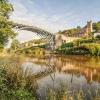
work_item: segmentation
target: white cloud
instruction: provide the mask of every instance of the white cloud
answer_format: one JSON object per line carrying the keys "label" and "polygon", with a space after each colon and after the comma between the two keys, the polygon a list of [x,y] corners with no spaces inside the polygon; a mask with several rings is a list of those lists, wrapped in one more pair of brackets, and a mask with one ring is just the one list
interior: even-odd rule
{"label": "white cloud", "polygon": [[11,17],[11,21],[12,20],[16,22],[25,24],[32,25],[36,26],[49,31],[54,33],[55,32],[59,31],[57,30],[65,29],[67,25],[65,27],[65,21],[62,20],[62,16],[55,15],[49,16],[45,14],[40,15],[38,14],[34,11],[32,13],[28,11],[28,10],[20,1],[22,0],[20,0],[16,2],[13,2],[14,7],[14,11]]}

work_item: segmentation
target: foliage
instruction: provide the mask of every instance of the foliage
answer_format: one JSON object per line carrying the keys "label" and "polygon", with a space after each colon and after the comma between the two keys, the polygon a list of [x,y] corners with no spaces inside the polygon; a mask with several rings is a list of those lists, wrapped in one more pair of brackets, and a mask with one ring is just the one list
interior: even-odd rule
{"label": "foliage", "polygon": [[61,48],[65,48],[70,47],[68,48],[73,47],[73,43],[71,42],[67,43],[66,43],[61,46]]}
{"label": "foliage", "polygon": [[28,84],[25,80],[23,76],[22,78],[20,75],[20,69],[18,73],[17,70],[18,72],[18,68],[15,64],[15,69],[13,69],[12,73],[9,73],[9,69],[11,72],[12,68],[11,70],[11,64],[10,64],[5,61],[4,60],[4,64],[2,61],[2,64],[0,66],[0,100],[36,100],[36,99],[33,94],[33,92],[32,92],[30,87],[26,86],[30,83],[28,80]]}
{"label": "foliage", "polygon": [[88,54],[93,55],[100,56],[100,44],[98,42],[100,41],[96,38],[88,38],[86,39],[79,39],[74,41],[70,43],[67,43],[63,45],[59,48],[58,47],[57,52],[64,54],[68,54],[66,55],[71,54],[75,55],[73,54],[78,55],[83,55]]}
{"label": "foliage", "polygon": [[92,44],[82,44],[81,47],[88,49],[91,55],[96,55],[100,56],[100,44],[94,43],[90,43]]}
{"label": "foliage", "polygon": [[72,49],[74,45],[73,42],[68,42],[70,43],[66,43],[64,44],[56,50],[57,52],[65,54],[72,54],[71,49]]}
{"label": "foliage", "polygon": [[11,44],[11,49],[16,50],[18,47],[19,49],[20,42],[18,40],[14,39]]}
{"label": "foliage", "polygon": [[72,43],[74,43],[74,45],[78,46],[84,43],[92,43],[96,42],[96,40],[92,38],[89,38],[85,39],[80,39],[76,40]]}
{"label": "foliage", "polygon": [[[70,89],[66,88],[68,87],[62,86],[61,85],[61,89],[57,90],[49,89],[48,91],[48,95],[46,100],[99,100],[100,99],[100,95],[99,97],[100,90],[99,89],[97,90],[91,89],[93,88],[88,88],[87,90],[81,89],[71,92]],[[96,95],[95,97],[94,95],[95,93]],[[94,94],[93,93],[94,91]]]}
{"label": "foliage", "polygon": [[70,48],[63,48],[58,50],[57,52],[62,53],[60,54],[73,55],[80,55],[89,54],[90,53],[88,49],[81,47],[74,47]]}
{"label": "foliage", "polygon": [[0,15],[4,16],[8,18],[9,18],[9,14],[13,11],[13,6],[7,1],[9,0],[0,0]]}
{"label": "foliage", "polygon": [[100,32],[100,22],[96,22],[98,23],[93,23],[93,28],[95,31],[96,32]]}
{"label": "foliage", "polygon": [[95,38],[100,40],[100,35],[97,35]]}
{"label": "foliage", "polygon": [[71,54],[82,55],[89,54],[95,56],[93,55],[100,56],[100,44],[94,43],[83,43],[85,44],[81,44],[80,46],[69,48],[62,48],[58,49],[59,54],[60,53],[67,54]]}
{"label": "foliage", "polygon": [[78,32],[79,33],[81,29],[80,25],[79,27],[78,25],[77,28],[73,28],[68,30],[65,30],[61,32],[62,31],[57,32],[60,34],[64,34],[68,36],[76,36]]}
{"label": "foliage", "polygon": [[13,10],[12,5],[6,0],[0,0],[0,45],[2,45],[4,47],[8,42],[10,38],[14,38],[16,35],[16,34],[12,29],[12,23],[13,22],[9,21],[9,15]]}

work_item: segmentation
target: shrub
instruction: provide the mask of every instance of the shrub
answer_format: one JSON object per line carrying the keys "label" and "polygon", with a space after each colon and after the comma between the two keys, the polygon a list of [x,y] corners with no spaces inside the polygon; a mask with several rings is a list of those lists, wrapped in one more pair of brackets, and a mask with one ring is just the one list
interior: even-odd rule
{"label": "shrub", "polygon": [[70,54],[81,55],[89,54],[89,50],[87,48],[81,47],[77,47],[73,48],[69,51],[72,53]]}
{"label": "shrub", "polygon": [[74,47],[70,47],[66,46],[62,48],[62,47],[58,49],[58,52],[64,54],[73,54],[80,55],[89,54],[95,56],[93,55],[100,56],[100,44],[96,43],[83,43],[78,46]]}
{"label": "shrub", "polygon": [[70,43],[66,43],[61,46],[61,48],[68,48],[73,47],[73,42],[68,42]]}
{"label": "shrub", "polygon": [[96,41],[96,39],[90,38],[86,39],[79,39],[75,41],[74,42],[75,45],[78,46],[79,46],[84,43],[95,43]]}
{"label": "shrub", "polygon": [[[12,74],[11,77],[7,74],[6,70],[0,66],[0,100],[36,100],[36,99],[31,91],[32,90],[30,90],[22,85],[21,84],[20,82],[20,86],[18,81],[17,78],[16,80],[17,76]],[[9,76],[9,80],[8,78]],[[22,81],[21,79],[20,81]]]}
{"label": "shrub", "polygon": [[100,40],[100,35],[97,35],[96,38]]}
{"label": "shrub", "polygon": [[94,43],[90,43],[92,44],[83,44],[79,47],[82,47],[88,49],[91,55],[100,55],[100,44]]}

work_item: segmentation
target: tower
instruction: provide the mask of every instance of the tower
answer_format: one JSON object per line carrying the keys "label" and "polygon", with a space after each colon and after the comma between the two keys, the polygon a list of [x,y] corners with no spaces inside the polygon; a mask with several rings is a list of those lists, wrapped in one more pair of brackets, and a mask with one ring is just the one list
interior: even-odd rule
{"label": "tower", "polygon": [[90,36],[90,33],[93,32],[93,28],[92,21],[88,21],[86,26],[85,29],[85,35],[86,37]]}
{"label": "tower", "polygon": [[94,32],[93,31],[92,21],[93,20],[87,22],[87,29],[88,33]]}

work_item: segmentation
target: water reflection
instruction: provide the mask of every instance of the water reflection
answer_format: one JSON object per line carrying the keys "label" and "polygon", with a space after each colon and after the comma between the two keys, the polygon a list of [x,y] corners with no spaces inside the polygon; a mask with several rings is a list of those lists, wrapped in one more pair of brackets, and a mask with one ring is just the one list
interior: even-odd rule
{"label": "water reflection", "polygon": [[[58,72],[59,74],[63,73],[64,74],[72,74],[73,76],[77,76],[77,77],[81,76],[81,75],[85,77],[88,83],[91,83],[93,81],[100,82],[100,58],[92,57],[93,58],[89,57],[77,56],[79,57],[71,56],[64,57],[56,56],[49,56],[51,57],[43,58],[44,59],[34,58],[28,59],[27,62],[25,62],[22,64],[24,72],[26,69],[27,73],[29,69],[31,71],[34,73],[35,71],[35,73],[48,71],[49,72],[51,69],[52,73],[54,73]],[[50,75],[47,72],[47,75],[46,76]],[[30,75],[30,72],[29,73]]]}
{"label": "water reflection", "polygon": [[27,61],[23,63],[21,67],[22,67],[23,71],[23,72],[25,75],[26,76],[39,73],[40,72],[44,71],[48,68],[47,67],[42,65],[38,65],[28,61]]}
{"label": "water reflection", "polygon": [[[64,85],[72,90],[77,90],[81,88],[82,89],[87,89],[91,87],[92,88],[100,88],[100,59],[99,57],[75,56],[47,56],[49,57],[39,58],[31,58],[27,59],[27,62],[24,62],[22,65],[23,73],[25,73],[25,75],[30,75],[31,73],[34,74],[37,79],[37,84],[38,82],[39,89],[37,90],[39,94],[45,95],[47,87],[48,88],[56,89],[59,88],[61,83],[65,84]],[[27,74],[26,73],[27,71]]]}

